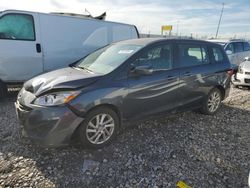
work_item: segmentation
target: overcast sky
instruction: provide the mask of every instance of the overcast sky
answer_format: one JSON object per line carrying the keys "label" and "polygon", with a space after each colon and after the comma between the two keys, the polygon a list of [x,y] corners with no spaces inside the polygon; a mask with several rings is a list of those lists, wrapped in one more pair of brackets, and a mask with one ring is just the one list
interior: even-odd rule
{"label": "overcast sky", "polygon": [[[85,8],[95,16],[107,11],[107,20],[122,22],[136,25],[140,33],[151,33],[160,34],[161,25],[174,25],[173,33],[177,33],[177,23],[179,23],[179,32],[182,35],[189,35],[191,34],[201,36],[206,35],[210,37],[215,35],[223,0],[154,0],[155,1],[147,0],[96,0],[0,0],[0,10],[11,9],[17,9],[44,12],[63,12],[84,13]],[[221,37],[246,37],[250,38],[250,0],[224,0],[226,4],[221,24],[219,35]]]}

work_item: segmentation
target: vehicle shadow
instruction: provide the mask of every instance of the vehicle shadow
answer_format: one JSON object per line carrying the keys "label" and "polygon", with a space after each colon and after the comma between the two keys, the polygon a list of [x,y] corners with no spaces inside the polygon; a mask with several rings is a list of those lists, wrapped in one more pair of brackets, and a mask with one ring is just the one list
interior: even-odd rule
{"label": "vehicle shadow", "polygon": [[19,91],[12,91],[7,93],[9,94],[5,97],[4,98],[0,98],[0,103],[3,102],[12,102],[16,101],[17,96]]}
{"label": "vehicle shadow", "polygon": [[[2,101],[0,110],[1,116],[0,129],[1,133],[0,138],[0,185],[14,187],[18,186],[22,187],[26,185],[40,187],[96,187],[119,186],[119,181],[127,182],[122,177],[125,172],[129,172],[140,177],[151,177],[152,173],[157,173],[151,170],[159,164],[161,170],[165,175],[159,175],[160,179],[156,177],[155,181],[161,183],[163,178],[174,186],[177,181],[184,178],[193,183],[192,186],[201,187],[206,187],[209,181],[211,186],[222,187],[229,185],[233,187],[242,187],[247,186],[247,176],[250,165],[249,156],[249,148],[250,123],[249,110],[241,109],[226,105],[222,105],[221,109],[216,116],[207,116],[192,112],[181,113],[143,122],[137,123],[120,134],[115,142],[108,147],[98,150],[87,150],[78,146],[71,146],[63,148],[43,148],[35,146],[21,136],[19,126],[15,114],[14,106],[10,98],[3,102]],[[98,161],[96,168],[86,172],[82,172],[84,160],[88,160]],[[139,160],[133,163],[134,159],[139,157],[140,155],[144,160]],[[132,167],[127,166],[127,162],[132,159]],[[149,186],[147,182],[142,182],[141,187]],[[1,168],[2,163],[8,164],[6,169]],[[139,172],[136,166],[142,165],[143,169]],[[144,163],[148,164],[144,169]],[[105,179],[109,176],[109,182]]]}

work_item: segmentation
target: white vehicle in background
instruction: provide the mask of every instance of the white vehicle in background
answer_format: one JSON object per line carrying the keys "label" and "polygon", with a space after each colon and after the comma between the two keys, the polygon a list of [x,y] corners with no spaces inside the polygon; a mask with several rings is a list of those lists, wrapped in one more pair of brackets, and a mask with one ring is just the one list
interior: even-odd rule
{"label": "white vehicle in background", "polygon": [[231,40],[215,39],[211,39],[210,42],[214,42],[220,44],[224,47],[224,49],[226,52],[231,63],[231,64],[235,64],[238,65],[242,62],[244,61],[245,57],[250,57],[250,46],[248,42],[244,40],[236,39]]}
{"label": "white vehicle in background", "polygon": [[137,28],[133,25],[111,22],[85,17],[81,15],[54,13],[49,14],[43,13],[22,11],[16,10],[7,10],[0,13],[0,98],[7,94],[7,85],[21,83],[37,75],[60,68],[65,67],[78,60],[97,49],[113,42],[130,39],[138,38],[138,33]]}
{"label": "white vehicle in background", "polygon": [[237,73],[233,76],[232,77],[232,81],[235,86],[249,86],[250,88],[250,57],[246,57],[244,62],[243,62],[239,65]]}

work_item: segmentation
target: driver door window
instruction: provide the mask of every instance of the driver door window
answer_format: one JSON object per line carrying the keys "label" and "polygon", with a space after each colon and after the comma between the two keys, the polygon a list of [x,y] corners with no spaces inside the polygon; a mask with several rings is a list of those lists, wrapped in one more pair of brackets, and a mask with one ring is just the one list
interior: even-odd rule
{"label": "driver door window", "polygon": [[23,40],[34,41],[35,39],[35,33],[33,17],[31,15],[25,14],[7,14],[1,17],[0,18],[0,39],[17,40]]}
{"label": "driver door window", "polygon": [[162,45],[160,46],[154,47],[148,50],[147,50],[141,55],[137,59],[134,63],[133,66],[137,67],[138,66],[148,66],[152,68],[152,69],[156,71],[159,70],[167,70],[172,68],[172,50],[171,45]]}

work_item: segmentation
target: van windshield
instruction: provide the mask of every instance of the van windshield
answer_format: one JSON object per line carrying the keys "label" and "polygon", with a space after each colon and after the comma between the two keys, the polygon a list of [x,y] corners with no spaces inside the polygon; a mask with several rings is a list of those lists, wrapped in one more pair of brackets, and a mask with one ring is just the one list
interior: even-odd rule
{"label": "van windshield", "polygon": [[90,54],[83,59],[78,63],[77,67],[88,70],[88,71],[99,74],[107,74],[113,71],[132,55],[144,46],[137,45],[121,44],[113,44],[108,46],[107,46],[96,51]]}

